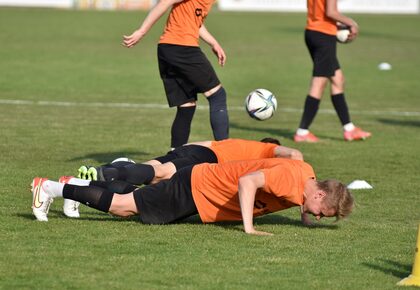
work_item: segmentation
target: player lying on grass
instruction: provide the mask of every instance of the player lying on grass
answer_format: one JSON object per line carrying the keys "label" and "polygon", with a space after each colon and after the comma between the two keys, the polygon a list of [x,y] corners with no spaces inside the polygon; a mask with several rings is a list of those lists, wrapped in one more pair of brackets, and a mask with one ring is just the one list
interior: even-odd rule
{"label": "player lying on grass", "polygon": [[[204,141],[192,143],[178,147],[172,151],[163,156],[157,157],[142,164],[134,164],[131,162],[119,162],[108,164],[98,167],[80,166],[78,177],[82,179],[107,181],[114,180],[123,180],[135,185],[152,184],[170,178],[178,170],[187,166],[203,163],[221,163],[236,160],[244,160],[270,158],[276,157],[289,158],[299,160],[303,160],[303,155],[299,150],[281,146],[277,139],[266,137],[259,142],[255,141],[240,139],[229,139],[221,141]],[[69,217],[79,217],[79,203],[66,199],[63,207],[65,215]],[[306,225],[310,223],[309,222],[303,215],[302,219]],[[110,189],[118,192],[118,188]]]}
{"label": "player lying on grass", "polygon": [[[121,217],[139,216],[141,221],[146,224],[165,224],[175,222],[197,214],[203,223],[243,220],[244,231],[249,234],[265,235],[269,234],[255,229],[253,225],[253,217],[259,216],[286,209],[295,206],[302,206],[304,212],[315,216],[317,220],[326,217],[344,218],[351,213],[353,206],[353,197],[344,184],[334,180],[316,181],[314,172],[311,166],[303,161],[279,158],[269,158],[257,160],[235,161],[218,164],[205,163],[183,168],[175,173],[169,180],[164,180],[159,183],[138,188],[122,181],[90,181],[72,178],[73,183],[77,182],[81,185],[61,183],[38,177],[32,181],[33,205],[33,212],[38,221],[47,221],[48,210],[53,198],[61,197],[77,201],[95,209]],[[128,194],[118,194],[108,190],[111,183],[125,184]]]}
{"label": "player lying on grass", "polygon": [[178,147],[163,156],[157,157],[142,164],[134,164],[131,162],[118,162],[96,167],[80,166],[78,178],[85,179],[106,181],[115,180],[123,180],[135,185],[150,184],[156,183],[162,180],[169,179],[178,169],[188,166],[203,163],[223,163],[228,161],[258,159],[279,157],[299,160],[303,160],[303,154],[298,150],[282,146],[278,140],[273,138],[264,138],[260,142],[256,141],[240,139],[230,139],[219,141],[205,141],[190,143],[186,145]]}

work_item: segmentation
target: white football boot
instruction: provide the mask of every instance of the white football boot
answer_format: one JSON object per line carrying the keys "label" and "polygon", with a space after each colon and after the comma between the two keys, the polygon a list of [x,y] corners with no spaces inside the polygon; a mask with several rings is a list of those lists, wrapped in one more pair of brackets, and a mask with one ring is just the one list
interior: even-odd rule
{"label": "white football boot", "polygon": [[47,178],[35,177],[37,178],[34,178],[31,185],[31,189],[33,196],[32,209],[33,213],[39,222],[40,221],[48,221],[48,217],[47,217],[49,209],[50,206],[53,201],[53,198],[48,195],[44,190],[42,186],[44,182],[48,180]]}
{"label": "white football boot", "polygon": [[[68,199],[64,199],[63,207],[63,211],[66,216],[72,218],[78,218],[80,217],[79,208],[80,202]],[[59,179],[59,183],[61,183],[68,184],[71,178],[72,180],[73,176],[61,176]]]}

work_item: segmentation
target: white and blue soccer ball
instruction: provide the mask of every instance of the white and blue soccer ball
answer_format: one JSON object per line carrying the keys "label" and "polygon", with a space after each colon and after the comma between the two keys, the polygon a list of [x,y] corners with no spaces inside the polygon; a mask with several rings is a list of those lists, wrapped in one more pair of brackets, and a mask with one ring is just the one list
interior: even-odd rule
{"label": "white and blue soccer ball", "polygon": [[277,102],[276,98],[273,93],[266,89],[261,88],[252,91],[248,95],[245,100],[245,108],[250,117],[261,121],[266,120],[272,117],[277,108]]}

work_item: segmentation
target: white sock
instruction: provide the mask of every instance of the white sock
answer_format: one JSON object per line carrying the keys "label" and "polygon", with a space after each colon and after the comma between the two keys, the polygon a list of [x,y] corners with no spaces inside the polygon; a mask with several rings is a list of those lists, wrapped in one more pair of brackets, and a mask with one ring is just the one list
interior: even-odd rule
{"label": "white sock", "polygon": [[55,198],[56,197],[62,197],[63,195],[63,188],[65,184],[49,180],[46,180],[42,185],[42,187],[47,194],[51,197]]}
{"label": "white sock", "polygon": [[304,129],[298,128],[296,132],[296,134],[300,136],[304,136],[308,134],[309,132],[309,130],[308,129]]}
{"label": "white sock", "polygon": [[89,186],[90,182],[91,182],[90,180],[86,180],[73,177],[73,178],[70,179],[68,183],[69,184],[83,186]]}
{"label": "white sock", "polygon": [[346,131],[353,131],[355,128],[354,124],[351,122],[346,124],[343,126],[343,129]]}

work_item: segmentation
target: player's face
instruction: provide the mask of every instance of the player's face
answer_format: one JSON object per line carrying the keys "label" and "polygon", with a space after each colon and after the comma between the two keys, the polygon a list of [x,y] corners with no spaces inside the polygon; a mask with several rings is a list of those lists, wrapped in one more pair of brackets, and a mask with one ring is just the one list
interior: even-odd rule
{"label": "player's face", "polygon": [[335,216],[335,210],[326,206],[323,201],[325,199],[322,197],[316,196],[312,196],[314,197],[309,198],[305,201],[304,208],[304,212],[311,214],[318,220],[319,220],[324,217],[331,217]]}
{"label": "player's face", "polygon": [[335,210],[333,209],[327,208],[326,206],[322,205],[323,206],[319,207],[315,210],[312,213],[318,221],[322,218],[325,217],[331,217],[335,216]]}

